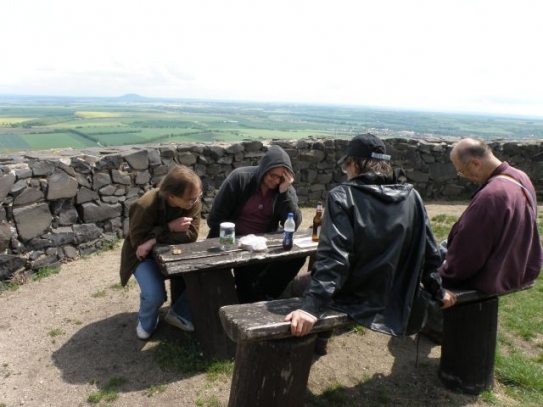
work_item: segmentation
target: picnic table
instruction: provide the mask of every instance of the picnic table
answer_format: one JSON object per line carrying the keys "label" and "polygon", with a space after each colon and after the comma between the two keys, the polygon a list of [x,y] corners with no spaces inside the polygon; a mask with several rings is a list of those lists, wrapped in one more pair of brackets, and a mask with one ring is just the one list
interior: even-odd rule
{"label": "picnic table", "polygon": [[265,263],[302,257],[313,256],[317,249],[317,244],[311,241],[311,229],[297,231],[294,237],[295,243],[292,249],[287,251],[282,248],[282,233],[258,235],[267,238],[267,247],[266,251],[252,252],[236,247],[231,250],[222,250],[219,238],[212,238],[191,243],[175,245],[157,245],[153,250],[153,255],[165,277],[172,279],[182,277],[185,282],[193,315],[196,335],[202,348],[203,353],[208,357],[220,359],[231,358],[235,355],[235,343],[230,340],[224,331],[219,316],[219,309],[223,306],[238,303],[232,268],[258,263]]}

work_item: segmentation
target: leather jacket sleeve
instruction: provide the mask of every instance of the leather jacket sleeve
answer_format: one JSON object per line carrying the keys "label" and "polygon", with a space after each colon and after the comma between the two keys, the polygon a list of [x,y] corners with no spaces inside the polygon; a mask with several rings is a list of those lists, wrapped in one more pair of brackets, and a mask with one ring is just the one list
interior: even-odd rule
{"label": "leather jacket sleeve", "polygon": [[425,261],[421,281],[426,291],[431,294],[433,298],[439,301],[444,297],[444,290],[442,286],[442,280],[439,274],[438,269],[442,263],[443,260],[440,251],[433,235],[428,217],[426,216],[425,222],[426,234]]}
{"label": "leather jacket sleeve", "polygon": [[325,311],[324,307],[331,302],[335,292],[342,287],[349,275],[350,263],[350,257],[349,253],[353,253],[352,246],[354,239],[354,232],[349,215],[338,200],[332,199],[329,193],[325,214],[324,212],[320,238],[315,265],[311,272],[313,277],[310,286],[306,292],[302,309],[310,314],[320,317]]}

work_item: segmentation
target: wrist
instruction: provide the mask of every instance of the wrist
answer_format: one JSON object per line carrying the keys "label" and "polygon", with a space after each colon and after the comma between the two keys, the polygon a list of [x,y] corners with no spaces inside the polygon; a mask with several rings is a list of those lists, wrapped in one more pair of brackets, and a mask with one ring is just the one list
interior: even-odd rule
{"label": "wrist", "polygon": [[317,316],[314,315],[309,312],[302,309],[299,309],[299,311],[309,317],[314,321],[317,321],[318,320]]}

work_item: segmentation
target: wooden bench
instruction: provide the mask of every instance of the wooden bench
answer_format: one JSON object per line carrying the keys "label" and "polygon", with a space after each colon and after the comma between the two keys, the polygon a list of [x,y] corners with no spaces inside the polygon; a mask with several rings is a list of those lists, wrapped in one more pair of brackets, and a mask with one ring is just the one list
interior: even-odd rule
{"label": "wooden bench", "polygon": [[[345,313],[331,310],[323,318],[318,320],[310,334],[303,337],[293,337],[290,332],[290,322],[283,321],[286,315],[301,306],[303,300],[299,298],[246,304],[223,306],[219,311],[221,322],[228,337],[237,344],[234,370],[228,407],[262,407],[273,406],[292,407],[304,405],[305,392],[312,360],[315,341],[318,332],[356,324]],[[444,325],[439,376],[447,388],[471,394],[478,394],[493,387],[493,373],[497,331],[498,295],[487,296],[476,291],[465,291],[455,290],[459,300],[455,306],[444,311]],[[533,284],[523,288],[532,288]]]}

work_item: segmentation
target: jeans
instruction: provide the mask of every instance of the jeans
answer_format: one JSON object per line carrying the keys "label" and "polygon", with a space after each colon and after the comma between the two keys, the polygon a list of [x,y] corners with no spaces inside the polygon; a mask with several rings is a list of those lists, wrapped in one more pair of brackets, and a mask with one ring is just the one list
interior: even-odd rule
{"label": "jeans", "polygon": [[[160,307],[163,305],[167,298],[165,286],[165,277],[160,271],[158,264],[153,259],[147,258],[137,266],[134,275],[140,287],[140,305],[138,317],[142,327],[146,332],[151,333],[155,330],[157,324]],[[174,312],[191,322],[193,322],[187,291],[186,288],[181,295],[171,307]]]}

